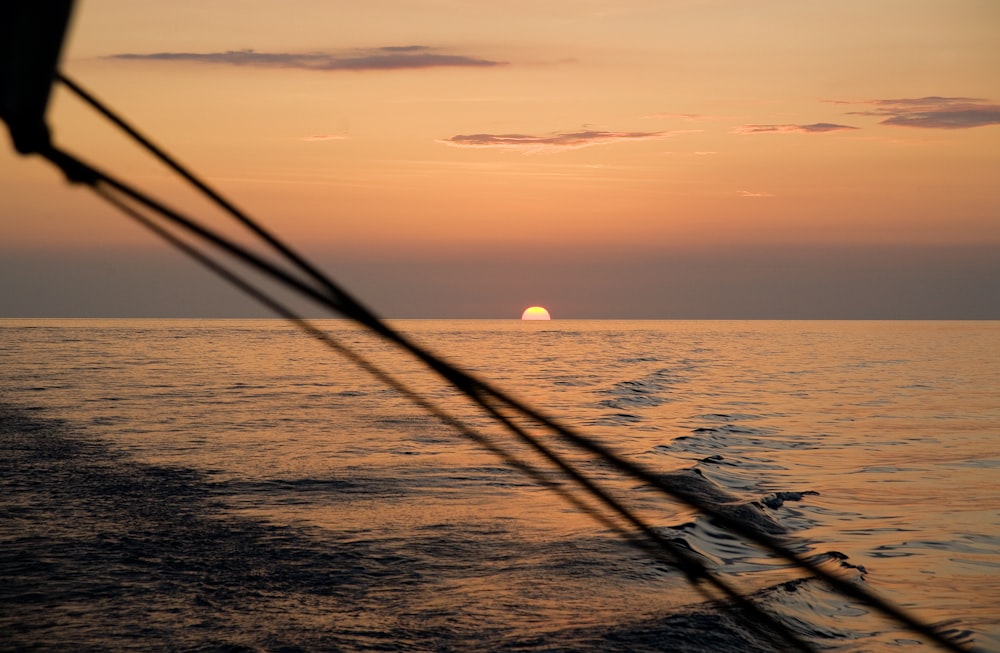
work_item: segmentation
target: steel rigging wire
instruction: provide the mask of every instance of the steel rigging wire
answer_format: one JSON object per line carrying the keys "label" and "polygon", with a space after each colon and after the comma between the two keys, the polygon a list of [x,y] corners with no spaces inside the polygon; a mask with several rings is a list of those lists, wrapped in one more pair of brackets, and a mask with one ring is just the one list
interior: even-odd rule
{"label": "steel rigging wire", "polygon": [[866,588],[839,577],[792,550],[772,536],[751,528],[714,508],[692,493],[668,485],[658,475],[619,456],[605,447],[512,398],[505,393],[438,358],[390,327],[320,271],[215,192],[93,96],[63,74],[57,72],[57,79],[198,188],[260,237],[320,287],[307,282],[186,217],[48,143],[40,153],[62,169],[70,180],[95,187],[105,185],[158,213],[173,223],[282,283],[292,290],[355,321],[414,356],[459,391],[477,403],[523,442],[545,457],[584,489],[673,556],[674,562],[693,581],[716,576],[696,567],[685,568],[687,556],[589,479],[514,422],[505,410],[524,417],[549,430],[570,445],[600,458],[623,473],[654,487],[669,497],[696,509],[736,534],[765,548],[823,580],[844,595],[864,603],[948,650],[965,650],[951,639]]}
{"label": "steel rigging wire", "polygon": [[[691,552],[650,528],[633,514],[585,477],[581,480],[586,490],[615,506],[616,510],[639,528],[646,540],[642,540],[593,506],[582,500],[564,485],[554,481],[541,469],[494,442],[482,433],[470,427],[408,386],[399,379],[344,345],[266,293],[129,205],[108,189],[99,184],[93,188],[105,200],[234,286],[295,325],[327,347],[340,354],[428,412],[548,489],[558,494],[579,510],[622,537],[626,543],[683,572],[695,589],[707,599],[737,614],[749,627],[780,645],[779,639],[801,651],[814,651],[813,647],[803,640],[785,625],[758,607],[720,578],[711,574]],[[704,581],[719,591],[720,595],[713,595],[700,584]]]}
{"label": "steel rigging wire", "polygon": [[[706,592],[703,582],[709,584],[742,613],[762,622],[788,644],[803,651],[812,648],[792,631],[730,588],[720,577],[707,571],[697,558],[663,536],[586,475],[514,421],[525,418],[550,432],[572,447],[600,458],[624,474],[656,488],[665,495],[693,507],[735,533],[810,571],[841,593],[870,606],[948,650],[962,651],[960,644],[863,587],[844,580],[793,551],[774,538],[726,516],[691,493],[668,485],[657,475],[621,457],[605,447],[561,425],[484,382],[442,361],[381,321],[373,313],[291,249],[204,184],[64,75],[56,75],[67,87],[116,124],[271,246],[297,272],[291,272],[257,255],[53,145],[44,118],[51,83],[72,1],[54,2],[41,8],[29,2],[3,3],[0,12],[10,20],[0,21],[0,116],[8,124],[16,149],[23,154],[38,153],[59,167],[70,181],[85,184],[117,206],[252,296],[365,367],[439,417],[545,485],[551,487],[634,543],[638,535],[682,572],[699,591]],[[302,319],[287,308],[145,216],[128,202],[144,207],[197,240],[215,247],[308,299],[348,317],[412,355],[501,423],[521,444],[529,447],[615,515],[614,519],[552,480],[540,469],[515,457],[511,452],[465,426],[391,378]],[[628,531],[621,522],[629,523],[636,532]],[[706,595],[721,603],[720,596]]]}

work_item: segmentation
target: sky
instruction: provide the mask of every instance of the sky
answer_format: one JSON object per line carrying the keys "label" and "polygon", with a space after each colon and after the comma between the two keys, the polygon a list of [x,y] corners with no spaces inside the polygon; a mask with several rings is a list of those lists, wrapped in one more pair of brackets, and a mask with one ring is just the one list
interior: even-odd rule
{"label": "sky", "polygon": [[[344,0],[91,0],[77,3],[61,68],[386,318],[517,318],[528,305],[546,306],[554,318],[757,319],[1000,319],[1000,3],[995,0],[522,0]],[[255,317],[269,315],[83,188],[70,187],[47,162],[17,156],[8,141],[0,150],[0,317]],[[242,232],[59,87],[48,110],[55,143],[238,239]]]}

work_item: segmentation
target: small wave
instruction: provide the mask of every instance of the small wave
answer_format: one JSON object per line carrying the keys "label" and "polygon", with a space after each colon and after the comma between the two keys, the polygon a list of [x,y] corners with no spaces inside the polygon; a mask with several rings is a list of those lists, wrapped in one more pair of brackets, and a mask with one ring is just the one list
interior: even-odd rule
{"label": "small wave", "polygon": [[730,492],[717,483],[708,478],[702,470],[696,467],[688,470],[659,475],[659,480],[670,489],[672,493],[697,505],[708,505],[720,513],[741,523],[751,529],[770,534],[782,534],[788,530],[770,515],[763,504],[759,502],[746,500]]}
{"label": "small wave", "polygon": [[598,402],[598,406],[614,409],[620,409],[626,407],[649,408],[659,406],[666,402],[664,398],[646,395],[636,395],[604,400]]}
{"label": "small wave", "polygon": [[588,422],[589,425],[620,426],[639,423],[644,420],[641,416],[630,413],[619,412],[612,414],[603,416]]}
{"label": "small wave", "polygon": [[764,419],[761,415],[738,413],[710,413],[694,416],[693,419],[711,422],[724,422],[728,423]]}
{"label": "small wave", "polygon": [[[597,391],[597,393],[608,397],[597,402],[599,408],[619,411],[619,415],[625,414],[629,411],[654,408],[667,402],[668,398],[663,395],[670,390],[671,384],[674,380],[673,371],[668,369],[661,369],[638,379],[632,379],[617,382],[610,387]],[[627,422],[613,416],[592,422],[597,425],[619,425]]]}
{"label": "small wave", "polygon": [[734,434],[757,435],[765,435],[773,433],[773,430],[738,426],[731,424],[714,427],[696,427],[690,431],[695,434]]}
{"label": "small wave", "polygon": [[785,501],[801,501],[804,496],[810,495],[817,496],[819,493],[815,491],[806,491],[802,492],[777,492],[763,498],[762,501],[768,508],[775,510],[781,507]]}

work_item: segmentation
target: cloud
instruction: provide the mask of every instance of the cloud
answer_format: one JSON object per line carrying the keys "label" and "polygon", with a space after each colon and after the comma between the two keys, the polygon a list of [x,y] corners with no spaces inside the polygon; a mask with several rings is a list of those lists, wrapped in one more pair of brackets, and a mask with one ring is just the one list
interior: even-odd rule
{"label": "cloud", "polygon": [[929,96],[921,98],[891,99],[870,100],[863,102],[835,102],[841,104],[866,104],[875,107],[871,110],[849,112],[848,115],[876,116],[885,117],[880,124],[930,129],[963,129],[1000,124],[1000,104],[990,104],[988,99],[977,98]]}
{"label": "cloud", "polygon": [[732,130],[732,133],[743,134],[770,133],[823,133],[835,131],[850,130],[854,130],[859,129],[856,127],[832,123],[815,123],[811,124],[751,124],[738,127]]}
{"label": "cloud", "polygon": [[658,113],[645,116],[642,118],[651,119],[680,119],[688,121],[705,120],[713,119],[714,117],[702,114],[680,113]]}
{"label": "cloud", "polygon": [[754,192],[745,190],[741,190],[736,193],[739,197],[753,198],[774,197],[774,194],[766,192]]}
{"label": "cloud", "polygon": [[344,140],[348,138],[342,135],[322,134],[316,134],[300,138],[299,140],[307,142],[320,142],[338,140]]}
{"label": "cloud", "polygon": [[620,142],[663,139],[679,133],[687,133],[690,129],[680,131],[652,132],[633,132],[587,131],[554,134],[545,136],[535,136],[519,134],[483,134],[457,135],[439,142],[455,147],[476,148],[495,148],[519,150],[528,153],[574,149]]}
{"label": "cloud", "polygon": [[323,71],[346,71],[418,69],[440,67],[486,67],[506,65],[502,62],[462,55],[441,53],[427,46],[412,45],[408,46],[390,46],[368,49],[333,52],[283,53],[258,52],[251,49],[204,53],[166,52],[142,54],[124,53],[111,55],[107,58],[125,60],[198,62],[253,67],[289,68]]}

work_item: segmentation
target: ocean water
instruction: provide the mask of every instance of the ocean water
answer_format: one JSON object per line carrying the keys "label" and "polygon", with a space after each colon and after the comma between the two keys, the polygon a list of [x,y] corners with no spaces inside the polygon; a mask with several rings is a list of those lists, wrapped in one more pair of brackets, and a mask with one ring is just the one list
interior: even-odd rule
{"label": "ocean water", "polygon": [[[453,651],[770,651],[777,646],[733,611],[705,599],[678,571],[628,546],[617,534],[291,326],[270,320],[0,320],[0,650]],[[400,321],[394,325],[441,355],[636,462],[753,523],[842,577],[866,587],[978,650],[1000,651],[1000,322],[507,321]],[[572,461],[669,537],[683,541],[714,572],[817,648],[840,651],[933,651],[920,638],[698,515],[583,454],[563,448]],[[491,438],[505,443],[503,431],[415,364],[344,321],[319,321],[322,330],[381,365]]]}

